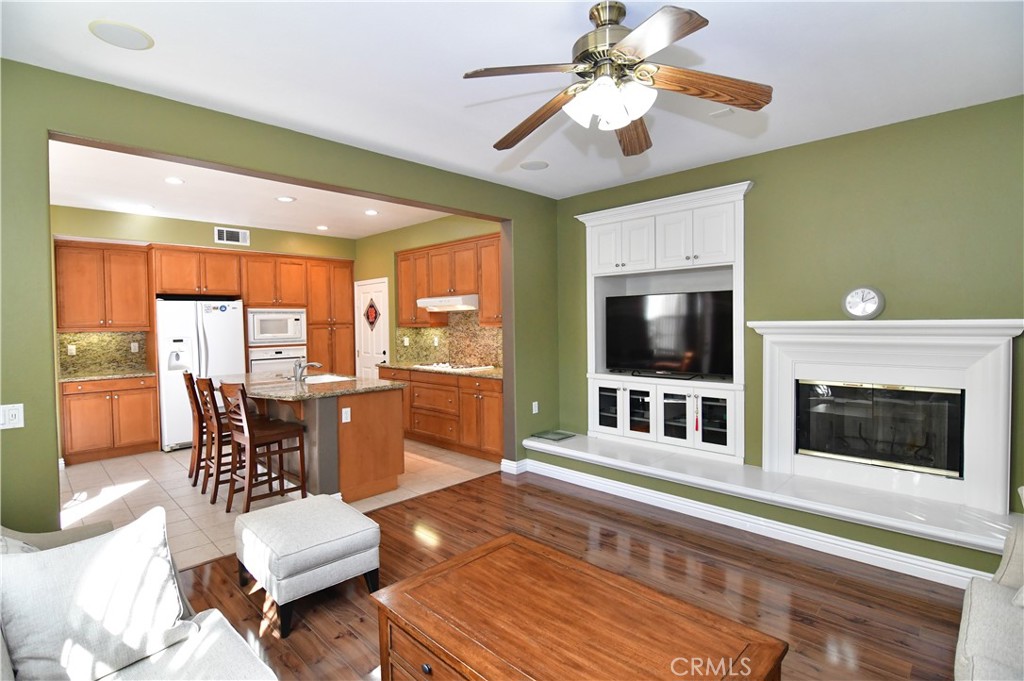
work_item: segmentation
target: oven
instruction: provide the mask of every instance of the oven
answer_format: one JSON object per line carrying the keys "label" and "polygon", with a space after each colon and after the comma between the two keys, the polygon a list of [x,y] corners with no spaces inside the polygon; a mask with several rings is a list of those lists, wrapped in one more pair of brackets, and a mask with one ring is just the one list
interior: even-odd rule
{"label": "oven", "polygon": [[296,344],[306,344],[306,309],[265,308],[249,308],[247,313],[248,329],[248,345],[253,346]]}
{"label": "oven", "polygon": [[292,377],[294,373],[294,366],[296,359],[306,364],[306,346],[287,346],[285,347],[250,347],[249,352],[249,372],[254,374],[259,373],[273,373],[288,378]]}

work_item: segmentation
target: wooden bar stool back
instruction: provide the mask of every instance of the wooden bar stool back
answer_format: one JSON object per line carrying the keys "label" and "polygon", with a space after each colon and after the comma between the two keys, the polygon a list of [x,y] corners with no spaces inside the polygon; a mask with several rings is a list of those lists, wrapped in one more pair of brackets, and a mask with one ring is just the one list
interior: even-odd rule
{"label": "wooden bar stool back", "polygon": [[[193,419],[193,434],[191,455],[188,472],[193,487],[197,486],[201,470],[204,465],[204,458],[203,453],[206,430],[205,420],[199,403],[195,381],[193,375],[188,372],[182,372]],[[203,490],[205,494],[205,485]]]}
{"label": "wooden bar stool back", "polygon": [[[216,503],[220,486],[231,483],[232,460],[231,443],[231,434],[225,416],[220,409],[216,398],[217,392],[210,378],[201,378],[196,381],[199,406],[204,419],[206,434],[206,444],[204,457],[202,493],[206,493],[209,482],[213,478],[213,486],[210,503]],[[244,462],[240,465],[244,467]]]}
{"label": "wooden bar stool back", "polygon": [[[232,440],[232,462],[246,460],[244,470],[232,469],[232,478],[239,483],[244,494],[243,512],[250,512],[251,502],[274,496],[282,496],[298,490],[303,498],[307,497],[304,454],[304,429],[303,424],[255,417],[246,410],[247,398],[243,384],[221,383],[221,389]],[[228,490],[227,510],[230,511],[237,485],[233,481]],[[289,454],[297,454],[296,468],[290,470],[285,464]],[[268,492],[253,494],[253,488],[264,484],[268,485]]]}

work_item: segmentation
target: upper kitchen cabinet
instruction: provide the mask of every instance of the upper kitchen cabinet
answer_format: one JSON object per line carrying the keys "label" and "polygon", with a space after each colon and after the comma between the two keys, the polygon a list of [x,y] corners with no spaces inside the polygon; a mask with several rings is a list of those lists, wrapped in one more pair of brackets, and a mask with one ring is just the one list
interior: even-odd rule
{"label": "upper kitchen cabinet", "polygon": [[249,307],[305,307],[307,303],[307,291],[306,260],[297,258],[285,258],[269,256],[250,256],[243,258],[243,283],[242,296],[245,305]]}
{"label": "upper kitchen cabinet", "polygon": [[148,331],[150,327],[150,303],[148,255],[144,247],[116,246],[58,241],[55,245],[55,260],[57,297],[57,331]]}
{"label": "upper kitchen cabinet", "polygon": [[155,290],[156,294],[186,294],[217,295],[236,297],[241,295],[241,258],[237,253],[158,247],[153,252]]}
{"label": "upper kitchen cabinet", "polygon": [[433,248],[428,251],[429,267],[429,296],[460,295],[478,293],[478,268],[477,243],[470,243],[462,243],[440,248]]}
{"label": "upper kitchen cabinet", "polygon": [[500,236],[478,242],[479,276],[479,322],[481,326],[502,326],[501,269]]}
{"label": "upper kitchen cabinet", "polygon": [[442,326],[447,324],[447,313],[431,313],[417,306],[417,299],[429,296],[429,259],[426,250],[406,253],[396,253],[396,286],[398,294],[397,306],[398,326],[415,327]]}
{"label": "upper kitchen cabinet", "polygon": [[332,261],[308,260],[306,265],[308,298],[307,305],[307,325],[347,324],[354,322],[354,294],[353,265],[351,261]]}

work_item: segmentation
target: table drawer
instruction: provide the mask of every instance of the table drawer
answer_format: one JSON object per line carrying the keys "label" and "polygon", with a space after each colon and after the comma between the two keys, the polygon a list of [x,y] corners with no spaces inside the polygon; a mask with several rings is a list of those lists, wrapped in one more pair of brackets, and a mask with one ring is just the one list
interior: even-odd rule
{"label": "table drawer", "polygon": [[142,377],[69,382],[61,384],[62,388],[62,394],[81,394],[94,392],[119,391],[157,386],[157,378],[153,377]]}
{"label": "table drawer", "polygon": [[378,375],[380,379],[400,381],[406,381],[410,380],[410,371],[401,369],[395,369],[387,367],[378,367]]}
{"label": "table drawer", "polygon": [[483,378],[470,376],[461,376],[458,380],[458,384],[461,389],[465,389],[489,392],[502,392],[502,379]]}
{"label": "table drawer", "polygon": [[412,390],[411,406],[415,409],[426,409],[454,415],[459,414],[458,395],[457,388],[453,387],[413,383]]}
{"label": "table drawer", "polygon": [[459,673],[400,628],[389,622],[390,646],[390,654],[394,662],[399,662],[398,666],[402,667],[412,678],[424,681],[464,681],[465,677]]}
{"label": "table drawer", "polygon": [[411,430],[419,433],[454,442],[458,442],[459,432],[459,419],[436,413],[413,410],[411,416]]}
{"label": "table drawer", "polygon": [[410,371],[410,380],[417,382],[454,386],[458,385],[458,376],[454,375],[435,372],[423,371]]}

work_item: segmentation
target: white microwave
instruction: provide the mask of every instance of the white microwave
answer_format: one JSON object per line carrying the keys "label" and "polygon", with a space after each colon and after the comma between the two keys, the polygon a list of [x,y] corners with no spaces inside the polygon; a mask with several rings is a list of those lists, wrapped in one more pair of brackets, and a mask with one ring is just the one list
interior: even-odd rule
{"label": "white microwave", "polygon": [[306,344],[306,311],[302,309],[264,308],[250,308],[247,315],[248,319],[248,342],[249,346],[268,345]]}

